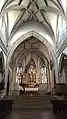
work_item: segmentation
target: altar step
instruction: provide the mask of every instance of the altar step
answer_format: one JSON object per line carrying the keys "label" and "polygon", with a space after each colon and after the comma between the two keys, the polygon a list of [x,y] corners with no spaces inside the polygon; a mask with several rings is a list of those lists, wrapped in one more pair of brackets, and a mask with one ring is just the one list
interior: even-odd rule
{"label": "altar step", "polygon": [[43,109],[41,108],[46,109],[52,109],[52,104],[50,102],[50,98],[52,97],[48,96],[23,96],[21,95],[14,98],[14,103],[12,107],[12,108],[16,109],[14,108],[19,109],[17,108],[27,109],[25,108],[29,109],[35,109],[33,108],[39,109]]}

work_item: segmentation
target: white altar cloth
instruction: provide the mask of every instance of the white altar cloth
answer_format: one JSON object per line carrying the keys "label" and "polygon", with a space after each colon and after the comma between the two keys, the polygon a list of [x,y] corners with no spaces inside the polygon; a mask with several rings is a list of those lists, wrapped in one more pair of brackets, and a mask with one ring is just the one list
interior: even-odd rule
{"label": "white altar cloth", "polygon": [[26,93],[28,91],[29,92],[30,91],[34,91],[32,92],[38,91],[39,88],[25,88]]}

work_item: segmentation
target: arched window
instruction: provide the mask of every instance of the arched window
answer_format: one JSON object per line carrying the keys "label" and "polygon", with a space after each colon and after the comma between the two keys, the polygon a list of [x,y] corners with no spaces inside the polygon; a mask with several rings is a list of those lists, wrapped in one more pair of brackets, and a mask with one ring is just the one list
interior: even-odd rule
{"label": "arched window", "polygon": [[67,83],[67,55],[66,55],[63,53],[61,57],[62,58],[60,62],[60,71],[59,75],[60,79],[60,83]]}
{"label": "arched window", "polygon": [[20,63],[17,67],[17,73],[16,82],[21,83],[22,79],[22,65]]}
{"label": "arched window", "polygon": [[34,65],[31,64],[28,70],[30,74],[32,74],[30,73],[36,74],[36,71]]}
{"label": "arched window", "polygon": [[41,68],[41,71],[42,83],[47,83],[47,74],[46,69],[46,65],[43,64]]}

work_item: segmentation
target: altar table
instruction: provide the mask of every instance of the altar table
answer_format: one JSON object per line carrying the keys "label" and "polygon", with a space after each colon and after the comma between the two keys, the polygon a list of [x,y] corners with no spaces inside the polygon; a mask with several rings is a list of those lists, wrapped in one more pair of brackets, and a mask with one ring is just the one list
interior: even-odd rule
{"label": "altar table", "polygon": [[39,88],[25,88],[25,93],[30,94],[38,94],[39,92]]}

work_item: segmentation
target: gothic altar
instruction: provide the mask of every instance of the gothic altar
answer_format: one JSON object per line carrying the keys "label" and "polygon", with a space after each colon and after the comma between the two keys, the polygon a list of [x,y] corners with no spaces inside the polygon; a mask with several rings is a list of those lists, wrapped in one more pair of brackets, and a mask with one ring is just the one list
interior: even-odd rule
{"label": "gothic altar", "polygon": [[25,86],[31,88],[38,87],[39,86],[38,83],[40,83],[36,81],[36,70],[32,64],[29,69],[28,68],[24,74],[23,73],[22,80],[22,84],[25,84]]}

